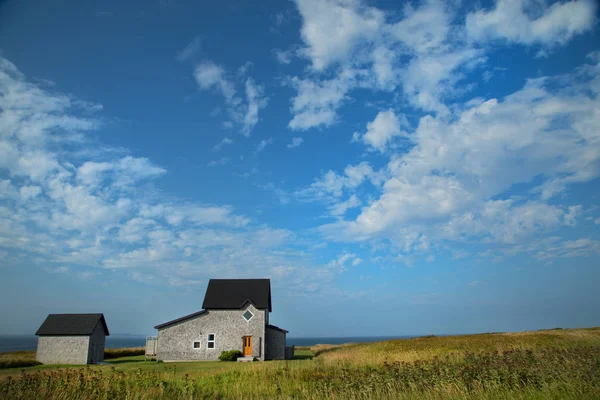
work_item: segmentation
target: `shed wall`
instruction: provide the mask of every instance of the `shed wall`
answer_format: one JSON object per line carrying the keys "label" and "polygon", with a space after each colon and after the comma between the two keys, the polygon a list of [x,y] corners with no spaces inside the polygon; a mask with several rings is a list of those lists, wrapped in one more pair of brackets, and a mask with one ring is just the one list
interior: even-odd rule
{"label": "shed wall", "polygon": [[88,363],[98,363],[104,361],[105,337],[105,332],[101,322],[99,322],[89,339],[88,359]]}
{"label": "shed wall", "polygon": [[36,360],[44,364],[87,364],[88,360],[89,336],[39,336],[36,354]]}
{"label": "shed wall", "polygon": [[[243,336],[252,336],[252,355],[263,361],[265,352],[264,346],[265,336],[265,317],[266,311],[257,309],[249,303],[246,308],[235,310],[209,310],[205,313],[190,319],[158,330],[158,343],[157,358],[164,361],[189,360],[217,360],[222,351],[237,350],[243,351]],[[207,343],[208,334],[215,334],[215,349],[208,349]],[[248,308],[254,314],[253,318],[248,322],[241,316]],[[194,349],[192,343],[196,340],[200,341],[200,349]]]}
{"label": "shed wall", "polygon": [[266,358],[272,360],[281,360],[285,359],[286,333],[279,330],[267,327],[266,330]]}

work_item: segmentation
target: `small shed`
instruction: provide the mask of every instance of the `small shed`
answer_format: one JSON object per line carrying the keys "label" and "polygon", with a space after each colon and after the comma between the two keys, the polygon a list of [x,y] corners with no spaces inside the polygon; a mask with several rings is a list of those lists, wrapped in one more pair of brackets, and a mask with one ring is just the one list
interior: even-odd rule
{"label": "small shed", "polygon": [[97,314],[49,314],[36,333],[38,340],[36,360],[45,364],[86,364],[102,362],[104,358],[105,338],[109,333],[103,313]]}

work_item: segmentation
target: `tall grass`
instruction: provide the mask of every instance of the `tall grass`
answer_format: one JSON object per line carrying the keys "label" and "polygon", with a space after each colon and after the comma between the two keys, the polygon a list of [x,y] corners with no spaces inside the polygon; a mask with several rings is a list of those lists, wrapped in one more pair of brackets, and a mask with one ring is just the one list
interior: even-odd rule
{"label": "tall grass", "polygon": [[[600,399],[600,330],[551,331],[517,334],[501,334],[417,339],[336,346],[316,346],[312,351],[318,355],[311,360],[305,360],[239,364],[240,368],[194,373],[180,365],[149,363],[140,368],[121,371],[117,368],[102,366],[40,370],[20,373],[0,381],[0,399],[44,398],[53,400],[77,398],[83,400],[122,398],[135,399],[200,399],[367,399],[371,398],[410,399]],[[373,362],[368,356],[379,357],[382,349],[420,359],[413,360],[394,360],[390,354],[387,360]]]}
{"label": "tall grass", "polygon": [[[0,353],[0,369],[13,368],[20,368],[38,365],[42,364],[36,360],[36,351],[17,351],[15,352]],[[104,359],[106,360],[124,357],[133,356],[144,355],[145,351],[144,347],[137,347],[133,348],[105,349],[104,354]]]}
{"label": "tall grass", "polygon": [[34,398],[57,399],[75,398],[88,400],[120,398],[137,399],[164,398],[169,399],[208,398],[231,399],[293,398],[300,399],[434,398],[600,398],[600,345],[568,349],[545,349],[538,352],[517,349],[508,351],[476,354],[471,353],[411,363],[401,362],[386,363],[376,366],[360,366],[350,363],[328,364],[322,361],[300,361],[293,363],[256,363],[248,368],[231,370],[213,375],[203,375],[192,378],[187,375],[182,377],[176,373],[176,367],[165,366],[162,370],[146,371],[140,370],[125,372],[97,368],[67,369],[23,373],[17,377],[9,377],[0,384],[0,397],[4,399],[23,399]]}
{"label": "tall grass", "polygon": [[16,352],[4,353],[0,353],[0,369],[11,368],[19,368],[33,366],[42,364],[35,360],[35,351],[18,351]]}
{"label": "tall grass", "polygon": [[133,356],[144,355],[145,351],[144,347],[134,347],[132,348],[105,349],[104,354],[104,360]]}
{"label": "tall grass", "polygon": [[327,362],[347,362],[362,365],[368,364],[373,365],[394,361],[413,362],[419,360],[428,360],[438,357],[444,357],[449,354],[458,354],[459,357],[466,352],[486,352],[495,351],[502,352],[516,349],[529,350],[536,350],[552,348],[568,349],[574,347],[600,344],[600,328],[585,328],[587,329],[549,330],[512,333],[492,333],[441,337],[429,336],[404,340],[391,340],[372,343],[368,343],[337,345],[321,345],[313,347],[313,351]]}

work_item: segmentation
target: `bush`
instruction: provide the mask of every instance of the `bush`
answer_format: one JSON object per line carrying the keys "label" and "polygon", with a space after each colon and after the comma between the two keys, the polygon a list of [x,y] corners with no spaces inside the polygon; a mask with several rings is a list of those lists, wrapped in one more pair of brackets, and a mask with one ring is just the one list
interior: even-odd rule
{"label": "bush", "polygon": [[223,351],[219,357],[220,362],[221,361],[237,361],[238,358],[243,356],[242,352],[238,350],[230,350],[228,351]]}

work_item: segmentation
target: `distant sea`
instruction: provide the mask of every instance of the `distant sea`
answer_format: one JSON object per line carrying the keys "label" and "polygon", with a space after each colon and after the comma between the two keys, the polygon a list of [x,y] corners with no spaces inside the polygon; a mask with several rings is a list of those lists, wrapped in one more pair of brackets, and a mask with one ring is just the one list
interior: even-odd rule
{"label": "distant sea", "polygon": [[[312,346],[318,344],[336,344],[366,342],[372,342],[395,339],[409,339],[417,336],[367,336],[363,337],[315,337],[299,338],[287,337],[287,346]],[[37,337],[25,335],[0,336],[0,352],[8,352],[28,350],[35,350],[37,345]],[[120,348],[145,346],[145,336],[129,335],[125,336],[111,335],[106,338],[106,348]]]}
{"label": "distant sea", "polygon": [[[37,346],[37,336],[21,335],[12,335],[10,336],[0,336],[0,352],[8,352],[28,350],[35,350]],[[106,338],[106,348],[121,348],[145,346],[145,336],[139,336],[129,335],[125,336],[111,335]]]}

